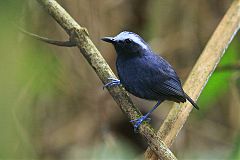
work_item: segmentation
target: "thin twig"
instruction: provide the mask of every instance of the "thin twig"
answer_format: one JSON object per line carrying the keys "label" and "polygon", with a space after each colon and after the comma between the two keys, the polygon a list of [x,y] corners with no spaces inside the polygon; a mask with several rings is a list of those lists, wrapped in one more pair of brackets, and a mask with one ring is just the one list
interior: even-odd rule
{"label": "thin twig", "polygon": [[[209,78],[215,69],[220,60],[228,46],[239,29],[240,25],[240,0],[235,0],[230,7],[220,23],[209,41],[194,67],[191,72],[184,86],[184,90],[195,100],[199,97],[200,94],[207,82]],[[177,104],[174,104],[166,119],[164,121],[158,132],[158,134],[168,147],[170,147],[174,140],[186,121],[192,108],[192,107],[189,103],[185,103],[180,105],[180,107],[176,107]],[[145,154],[145,158],[149,160],[156,160],[157,158],[155,154],[148,148]]]}
{"label": "thin twig", "polygon": [[[74,41],[81,52],[95,71],[105,85],[108,81],[108,77],[116,78],[116,77],[102,56],[93,43],[89,38],[87,30],[79,25],[58,3],[54,0],[37,0],[44,8],[57,22],[67,32],[70,37],[70,39]],[[139,133],[144,137],[145,137],[150,147],[161,159],[165,160],[171,160],[176,158],[173,154],[160,139],[160,138],[148,123],[143,123],[139,129]],[[133,104],[127,93],[122,86],[116,86],[108,89],[110,93],[123,112],[127,115],[129,119],[133,120],[141,116],[140,112]]]}
{"label": "thin twig", "polygon": [[54,40],[44,37],[38,35],[27,31],[22,28],[18,27],[19,30],[23,33],[31,37],[32,38],[36,39],[37,40],[43,41],[43,42],[58,46],[67,47],[76,47],[76,43],[70,40],[66,41],[60,41]]}
{"label": "thin twig", "polygon": [[233,71],[240,71],[240,63],[235,63],[237,64],[232,64],[220,66],[216,68],[216,71],[220,72]]}

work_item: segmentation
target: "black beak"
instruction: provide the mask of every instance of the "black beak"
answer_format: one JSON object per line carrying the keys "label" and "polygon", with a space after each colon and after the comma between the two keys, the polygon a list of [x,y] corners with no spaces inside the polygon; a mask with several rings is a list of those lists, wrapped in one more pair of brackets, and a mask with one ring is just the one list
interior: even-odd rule
{"label": "black beak", "polygon": [[115,41],[113,37],[105,37],[100,39],[102,40],[109,43],[114,43]]}

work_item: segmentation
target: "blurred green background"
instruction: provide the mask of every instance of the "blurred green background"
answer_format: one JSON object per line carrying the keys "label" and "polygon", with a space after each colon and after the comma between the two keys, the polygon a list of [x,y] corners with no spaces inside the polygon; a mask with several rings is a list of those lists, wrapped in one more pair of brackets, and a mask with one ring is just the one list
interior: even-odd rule
{"label": "blurred green background", "polygon": [[[36,1],[26,0],[22,1],[18,0],[14,1],[0,1],[0,116],[0,159],[41,159],[45,160],[78,159],[143,159],[143,154],[147,146],[143,139],[134,133],[127,119],[121,112],[107,91],[102,89],[102,84],[94,72],[76,48],[66,48],[53,46],[36,41],[22,34],[17,30],[15,25],[20,26],[31,32],[54,39],[64,40],[68,38],[66,34]],[[58,2],[73,16],[80,25],[87,28],[93,41],[111,67],[116,73],[115,60],[116,56],[112,46],[100,41],[102,36],[113,36],[124,30],[128,30],[136,32],[149,42],[154,51],[166,58],[174,66],[183,83],[184,82],[204,47],[232,1],[228,0],[195,0],[191,1],[183,0],[106,0],[102,1],[96,0],[73,0],[69,1],[59,0]],[[240,136],[239,132],[240,126],[240,61],[239,33],[234,39],[200,97],[198,101],[200,111],[193,111],[177,138],[171,149],[179,159],[240,159]],[[171,108],[172,102],[164,102],[152,116],[152,124],[157,130]],[[132,98],[142,112],[146,112],[155,104],[132,96]]]}

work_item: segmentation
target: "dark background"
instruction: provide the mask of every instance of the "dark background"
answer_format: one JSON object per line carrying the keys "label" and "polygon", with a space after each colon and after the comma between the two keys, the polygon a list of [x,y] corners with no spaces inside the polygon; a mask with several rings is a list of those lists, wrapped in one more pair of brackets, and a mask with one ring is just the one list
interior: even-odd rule
{"label": "dark background", "polygon": [[[7,0],[0,2],[0,129],[0,159],[42,159],[46,160],[77,159],[142,159],[147,146],[141,137],[133,133],[132,127],[107,91],[102,89],[103,85],[77,48],[66,48],[53,46],[36,41],[22,34],[16,29],[15,24],[22,27],[31,32],[54,39],[63,40],[69,39],[67,35],[59,26],[43,9],[36,1],[24,0],[13,1]],[[73,0],[69,1],[58,1],[80,25],[87,28],[93,41],[116,74],[115,63],[116,55],[112,46],[101,41],[100,38],[106,36],[113,36],[124,30],[136,32],[148,42],[155,52],[167,59],[175,69],[183,82],[184,82],[207,42],[226,11],[229,7],[232,1],[228,0],[128,0]],[[193,110],[188,120],[178,136],[171,149],[179,159],[240,159],[240,153],[240,78],[239,69],[229,70],[217,68],[197,102],[200,107],[200,111]],[[219,66],[239,66],[239,33],[234,39],[221,61]],[[152,124],[157,130],[172,106],[172,102],[165,102],[152,114]],[[155,103],[132,97],[135,103],[143,112],[147,112]]]}

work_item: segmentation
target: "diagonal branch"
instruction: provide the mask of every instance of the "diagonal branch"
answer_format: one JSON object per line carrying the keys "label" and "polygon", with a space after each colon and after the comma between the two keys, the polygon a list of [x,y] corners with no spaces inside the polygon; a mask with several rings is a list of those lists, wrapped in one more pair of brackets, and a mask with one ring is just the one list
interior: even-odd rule
{"label": "diagonal branch", "polygon": [[[230,7],[220,23],[206,46],[194,67],[189,76],[186,82],[185,81],[184,89],[192,98],[196,100],[199,96],[202,90],[215,69],[220,60],[228,46],[239,29],[240,25],[240,0],[235,0]],[[176,107],[176,103],[172,108],[166,119],[164,121],[158,132],[158,134],[168,147],[170,147],[179,132],[186,121],[192,109],[192,107],[189,103],[185,103],[180,105],[180,107]],[[144,155],[146,159],[156,160],[157,158],[152,151],[148,148]]]}
{"label": "diagonal branch", "polygon": [[[67,32],[71,39],[77,46],[83,55],[89,63],[103,83],[106,84],[109,77],[115,78],[116,77],[106,62],[89,37],[86,29],[81,27],[58,3],[54,0],[37,0],[44,8],[57,22]],[[146,138],[150,148],[157,154],[159,158],[168,160],[177,159],[173,154],[160,139],[160,138],[147,122],[145,123],[139,127],[139,132],[142,136]],[[135,107],[124,88],[120,86],[118,86],[108,89],[110,93],[123,112],[127,115],[129,119],[135,119],[141,116],[140,111]]]}

